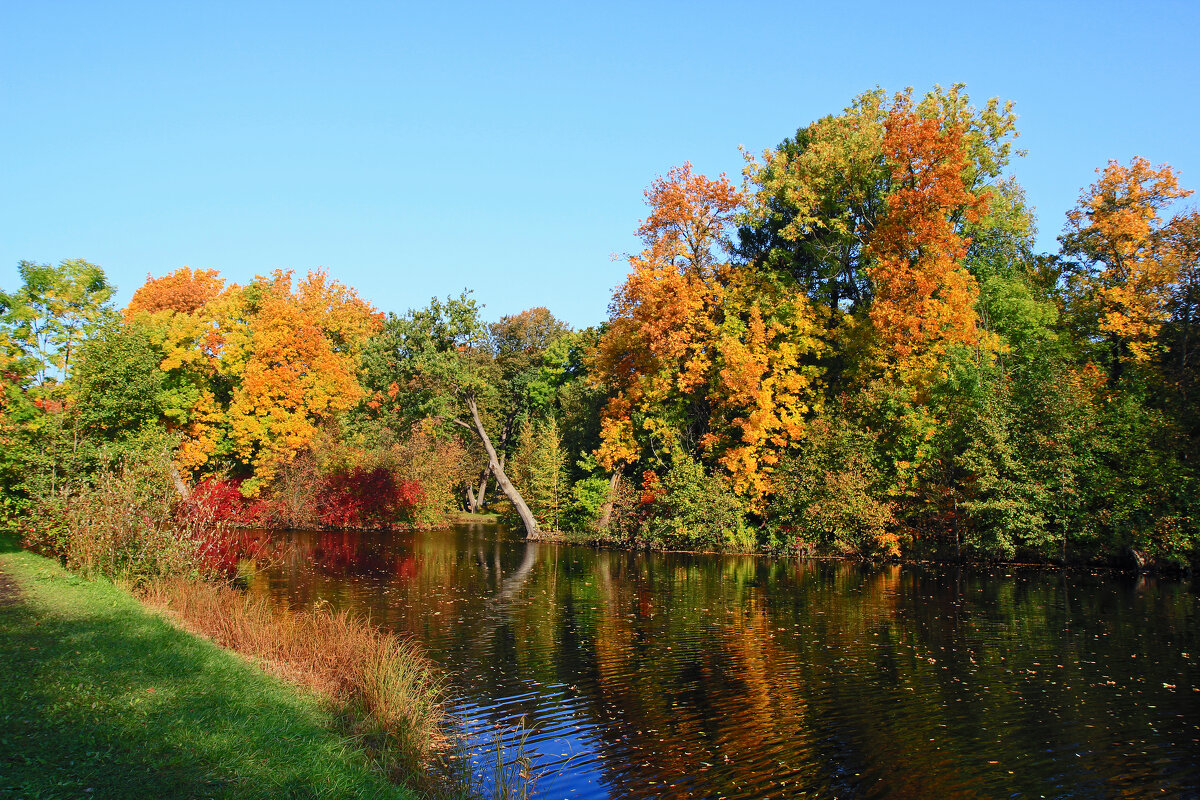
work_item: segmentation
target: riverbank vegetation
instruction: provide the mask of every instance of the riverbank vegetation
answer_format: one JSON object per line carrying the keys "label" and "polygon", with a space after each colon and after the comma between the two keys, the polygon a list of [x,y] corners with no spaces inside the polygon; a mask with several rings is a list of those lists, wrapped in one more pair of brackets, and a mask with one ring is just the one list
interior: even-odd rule
{"label": "riverbank vegetation", "polygon": [[[439,775],[429,768],[450,750],[451,734],[443,707],[440,680],[431,664],[408,642],[385,633],[341,610],[296,611],[281,609],[223,584],[176,578],[151,584],[142,596],[149,605],[163,609],[187,628],[226,648],[251,657],[294,683],[308,688],[338,708],[338,728],[351,737],[379,769],[397,784],[435,783]],[[436,785],[419,787],[428,791]]]}
{"label": "riverbank vegetation", "polygon": [[19,797],[93,796],[97,797],[360,798],[409,798],[417,795],[386,780],[349,736],[337,732],[339,720],[316,694],[302,693],[215,645],[181,631],[109,582],[81,580],[49,560],[13,550],[0,555],[0,674],[0,795]]}
{"label": "riverbank vegetation", "polygon": [[1199,537],[1197,329],[1200,221],[1173,169],[1124,154],[1100,168],[1063,223],[1058,252],[1038,252],[1035,219],[1013,170],[1017,125],[1011,102],[975,103],[957,86],[925,93],[864,92],[841,113],[806,124],[765,154],[748,154],[741,186],[678,166],[650,183],[639,251],[599,327],[574,331],[540,307],[487,324],[469,292],[386,316],[322,271],[299,276],[277,269],[243,286],[227,283],[215,270],[182,268],[148,281],[120,311],[101,268],[79,260],[20,266],[24,285],[0,297],[0,491],[6,516],[41,550],[81,564],[117,558],[120,569],[169,572],[130,549],[76,546],[118,480],[142,486],[141,465],[166,454],[154,483],[163,515],[145,514],[143,537],[204,536],[206,518],[233,526],[386,527],[439,525],[461,511],[498,510],[535,538],[544,530],[570,530],[636,546],[897,557],[1195,562]]}

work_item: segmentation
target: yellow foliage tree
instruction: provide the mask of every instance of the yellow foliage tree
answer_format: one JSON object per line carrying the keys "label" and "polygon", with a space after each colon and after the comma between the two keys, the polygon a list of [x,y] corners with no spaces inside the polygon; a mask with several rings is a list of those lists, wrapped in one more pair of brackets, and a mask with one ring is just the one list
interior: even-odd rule
{"label": "yellow foliage tree", "polygon": [[[278,270],[245,286],[232,285],[197,306],[189,298],[196,297],[196,274],[179,272],[148,284],[154,290],[145,292],[127,316],[141,318],[156,334],[164,353],[162,368],[173,376],[174,402],[168,403],[168,415],[186,436],[176,456],[180,466],[188,472],[204,472],[217,457],[227,457],[252,469],[243,491],[253,494],[272,479],[280,466],[313,443],[322,422],[352,408],[363,395],[356,376],[358,357],[367,338],[381,326],[381,316],[347,287],[316,270],[295,284],[291,271]],[[215,273],[204,271],[200,280],[207,288],[219,285]],[[182,286],[186,300],[174,301],[166,287]]]}
{"label": "yellow foliage tree", "polygon": [[1145,159],[1137,156],[1126,167],[1113,160],[1101,171],[1099,180],[1083,192],[1077,206],[1069,212],[1066,230],[1061,239],[1064,254],[1081,259],[1084,269],[1076,275],[1072,286],[1078,314],[1092,320],[1099,334],[1109,339],[1114,352],[1114,370],[1120,370],[1124,362],[1147,364],[1156,350],[1158,333],[1168,314],[1167,306],[1178,269],[1176,261],[1167,256],[1170,244],[1163,241],[1163,222],[1158,213],[1176,200],[1192,194],[1180,188],[1174,171],[1166,164],[1155,168]]}

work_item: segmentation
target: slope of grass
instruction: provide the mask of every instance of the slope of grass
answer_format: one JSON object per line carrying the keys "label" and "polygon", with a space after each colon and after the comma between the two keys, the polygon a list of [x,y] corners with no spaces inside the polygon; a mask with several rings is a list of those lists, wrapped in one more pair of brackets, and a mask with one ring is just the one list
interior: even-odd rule
{"label": "slope of grass", "polygon": [[163,609],[186,629],[237,653],[253,658],[267,670],[294,684],[313,690],[337,710],[342,731],[351,732],[375,764],[398,783],[446,792],[455,787],[443,785],[450,776],[435,770],[448,744],[441,683],[431,664],[411,642],[380,631],[363,618],[326,609],[287,610],[227,586],[182,578],[171,578],[151,583],[138,593],[145,604]]}
{"label": "slope of grass", "polygon": [[88,797],[93,798],[399,798],[411,796],[374,773],[354,743],[331,731],[335,723],[314,696],[305,695],[215,645],[184,632],[144,608],[127,593],[103,581],[85,581],[62,570],[54,562],[17,550],[7,541],[0,541],[0,571],[12,578],[0,602],[0,798]]}

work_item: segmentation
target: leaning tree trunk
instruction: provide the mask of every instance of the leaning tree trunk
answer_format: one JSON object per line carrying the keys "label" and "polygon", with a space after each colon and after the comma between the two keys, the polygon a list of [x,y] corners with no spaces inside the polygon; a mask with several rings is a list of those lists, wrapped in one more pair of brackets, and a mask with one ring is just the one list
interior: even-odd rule
{"label": "leaning tree trunk", "polygon": [[515,507],[525,528],[527,539],[540,539],[540,531],[536,520],[520,494],[508,478],[482,423],[474,397],[468,396],[467,401],[477,433],[480,437],[488,455],[491,471],[501,489]]}
{"label": "leaning tree trunk", "polygon": [[611,476],[609,492],[599,520],[597,526],[600,531],[605,531],[609,526],[616,496],[621,477],[621,469],[615,469]]}

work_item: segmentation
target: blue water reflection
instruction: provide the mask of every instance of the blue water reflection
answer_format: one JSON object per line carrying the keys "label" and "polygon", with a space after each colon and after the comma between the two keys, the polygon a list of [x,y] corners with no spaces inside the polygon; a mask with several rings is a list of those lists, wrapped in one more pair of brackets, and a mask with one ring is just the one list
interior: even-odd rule
{"label": "blue water reflection", "polygon": [[378,624],[417,638],[453,681],[454,713],[463,719],[471,744],[485,761],[498,731],[511,753],[524,720],[541,796],[590,798],[939,797],[1187,797],[1200,788],[1200,606],[1192,586],[1174,581],[1033,569],[994,570],[860,565],[831,562],[608,551],[525,542],[496,526],[473,525],[413,534],[295,532],[289,535],[284,560],[252,581],[251,590],[297,606],[323,601],[365,612]]}

